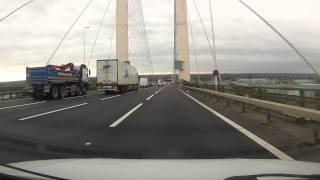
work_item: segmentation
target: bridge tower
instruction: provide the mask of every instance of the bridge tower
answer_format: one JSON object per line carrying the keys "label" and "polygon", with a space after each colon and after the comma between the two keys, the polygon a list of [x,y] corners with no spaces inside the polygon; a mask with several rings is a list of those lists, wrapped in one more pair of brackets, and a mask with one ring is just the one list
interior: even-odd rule
{"label": "bridge tower", "polygon": [[120,60],[121,61],[128,61],[128,0],[117,0],[116,11],[116,58]]}
{"label": "bridge tower", "polygon": [[187,4],[186,0],[175,0],[175,31],[175,35],[174,63],[174,75],[177,70],[179,71],[179,79],[181,80],[190,81],[190,73],[189,52],[189,48],[188,31],[188,27],[187,8]]}

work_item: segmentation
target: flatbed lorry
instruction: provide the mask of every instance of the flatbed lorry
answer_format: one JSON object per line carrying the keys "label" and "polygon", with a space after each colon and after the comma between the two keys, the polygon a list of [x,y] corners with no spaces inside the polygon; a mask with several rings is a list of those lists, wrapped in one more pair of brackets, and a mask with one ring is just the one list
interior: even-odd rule
{"label": "flatbed lorry", "polygon": [[26,67],[26,81],[28,82],[30,91],[32,97],[36,99],[45,97],[54,99],[63,98],[69,95],[74,95],[79,96],[87,93],[89,86],[88,82],[89,80],[89,71],[87,67],[83,64],[75,67],[73,63],[69,63],[65,65],[49,65],[42,67]]}
{"label": "flatbed lorry", "polygon": [[132,91],[136,91],[138,90],[139,82],[139,78],[138,73],[135,67],[131,65],[128,61],[120,61],[117,59],[108,59],[104,60],[97,60],[97,90],[101,92],[105,92],[106,94],[109,92],[118,92],[122,93]]}

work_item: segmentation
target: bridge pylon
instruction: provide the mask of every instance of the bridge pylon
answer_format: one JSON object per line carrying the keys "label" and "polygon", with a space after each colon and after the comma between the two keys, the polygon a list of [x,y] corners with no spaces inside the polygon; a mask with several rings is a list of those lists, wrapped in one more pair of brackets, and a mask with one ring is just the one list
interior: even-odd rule
{"label": "bridge pylon", "polygon": [[188,27],[187,8],[187,4],[186,0],[175,0],[175,31],[175,39],[174,66],[174,75],[177,70],[179,71],[179,79],[181,80],[190,81],[190,73],[189,52],[189,48]]}
{"label": "bridge pylon", "polygon": [[117,0],[116,11],[116,58],[120,60],[121,61],[128,61],[128,0]]}

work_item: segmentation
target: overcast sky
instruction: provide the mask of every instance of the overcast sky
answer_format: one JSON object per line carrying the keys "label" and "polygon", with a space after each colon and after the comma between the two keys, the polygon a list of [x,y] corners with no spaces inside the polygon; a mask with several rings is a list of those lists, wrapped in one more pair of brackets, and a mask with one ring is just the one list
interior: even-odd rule
{"label": "overcast sky", "polygon": [[[213,0],[215,33],[218,65],[222,73],[272,72],[297,73],[310,73],[311,71],[278,36],[236,0]],[[13,15],[0,24],[0,81],[5,81],[25,79],[25,66],[44,66],[53,51],[70,25],[80,12],[88,0],[35,0],[32,4]],[[315,67],[320,71],[320,0],[244,0],[267,19],[296,45]],[[154,69],[156,73],[172,72],[173,36],[173,0],[142,0]],[[94,0],[86,12],[73,29],[52,60],[51,64],[60,64],[70,62],[83,63],[83,27],[88,26],[92,27],[87,31],[87,56],[93,43],[105,6],[109,0]],[[204,72],[212,71],[213,63],[205,36],[191,0],[187,0],[190,17],[190,22],[194,32],[195,43],[199,64],[199,71]],[[114,58],[114,41],[110,49],[115,10],[115,0],[111,0],[111,5],[106,17],[105,23],[93,55],[93,61],[90,67],[95,74],[95,59]],[[27,1],[28,0],[0,0],[0,18]],[[206,31],[211,35],[209,9],[207,0],[197,0],[199,6],[206,25]],[[190,39],[190,58],[192,72],[196,70],[192,47]]]}

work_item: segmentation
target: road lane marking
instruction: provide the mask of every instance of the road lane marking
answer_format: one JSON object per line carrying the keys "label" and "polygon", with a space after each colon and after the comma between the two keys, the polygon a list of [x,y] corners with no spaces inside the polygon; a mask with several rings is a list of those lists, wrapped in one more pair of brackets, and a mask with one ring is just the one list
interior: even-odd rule
{"label": "road lane marking", "polygon": [[121,96],[122,95],[115,95],[117,96],[113,96],[105,98],[100,99],[101,101],[110,99]]}
{"label": "road lane marking", "polygon": [[180,90],[178,90],[194,101],[212,113],[217,116],[224,121],[242,133],[255,142],[260,145],[273,154],[277,157],[282,160],[294,160],[294,159],[275,147],[262,139],[244,128],[233,121],[224,116],[216,111],[207,106],[190,95]]}
{"label": "road lane marking", "polygon": [[153,96],[154,98],[154,94],[151,95],[151,96],[146,99],[146,101],[149,101]]}
{"label": "road lane marking", "polygon": [[137,110],[144,104],[142,103],[141,103],[135,107],[127,113],[124,115],[119,119],[113,123],[108,127],[111,127],[112,128],[117,126],[128,117]]}
{"label": "road lane marking", "polygon": [[63,98],[63,100],[74,99],[86,97],[91,96],[92,95],[82,95],[84,96],[79,96],[73,97]]}
{"label": "road lane marking", "polygon": [[68,107],[55,110],[39,114],[23,118],[17,120],[23,121],[24,120],[31,119],[37,117],[46,115],[61,111],[74,108],[86,105],[89,103],[83,103],[81,104],[80,104]]}
{"label": "road lane marking", "polygon": [[155,95],[159,93],[163,88],[162,88],[154,93]]}
{"label": "road lane marking", "polygon": [[37,102],[25,104],[17,105],[5,107],[0,108],[0,110],[10,109],[13,108],[27,106],[39,104],[47,102],[48,101],[39,101],[41,102]]}
{"label": "road lane marking", "polygon": [[22,99],[8,100],[4,101],[0,100],[0,103],[12,102],[26,100],[30,100],[34,98],[24,98]]}
{"label": "road lane marking", "polygon": [[125,95],[135,93],[137,91],[133,91],[125,93]]}

